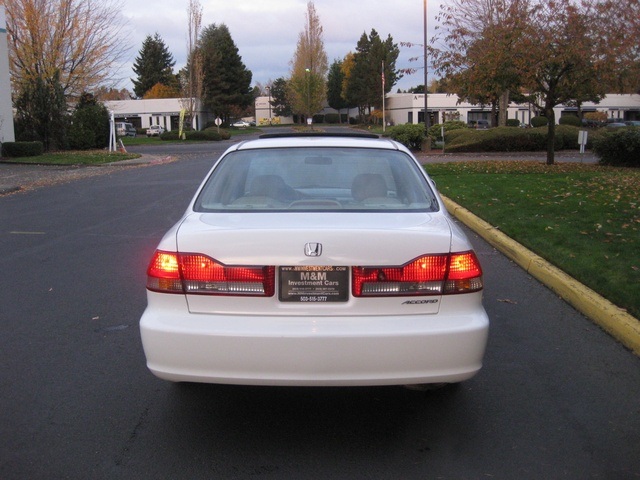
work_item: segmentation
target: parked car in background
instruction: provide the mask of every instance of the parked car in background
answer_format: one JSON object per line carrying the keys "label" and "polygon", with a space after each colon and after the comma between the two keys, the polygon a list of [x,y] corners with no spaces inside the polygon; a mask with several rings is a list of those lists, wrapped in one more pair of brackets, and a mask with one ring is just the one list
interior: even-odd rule
{"label": "parked car in background", "polygon": [[157,376],[168,381],[255,385],[339,386],[380,385],[409,385],[416,389],[464,381],[480,371],[490,323],[482,304],[483,278],[480,263],[469,240],[447,212],[433,182],[411,152],[401,144],[372,135],[271,135],[233,145],[212,166],[182,217],[160,241],[147,270],[147,305],[139,324],[148,368]]}
{"label": "parked car in background", "polygon": [[620,122],[610,122],[606,124],[606,128],[612,129],[621,128],[627,127],[628,125],[624,123]]}
{"label": "parked car in background", "polygon": [[640,121],[636,120],[634,121],[627,121],[626,120],[625,125],[629,126],[640,127]]}
{"label": "parked car in background", "polygon": [[131,123],[123,122],[116,122],[115,124],[117,136],[122,137],[127,136],[136,137],[137,133],[136,128]]}
{"label": "parked car in background", "polygon": [[165,128],[159,125],[152,125],[147,129],[146,133],[147,137],[158,136],[159,136],[165,132]]}
{"label": "parked car in background", "polygon": [[246,128],[250,126],[249,122],[243,121],[245,120],[239,120],[232,124],[231,126],[237,128]]}

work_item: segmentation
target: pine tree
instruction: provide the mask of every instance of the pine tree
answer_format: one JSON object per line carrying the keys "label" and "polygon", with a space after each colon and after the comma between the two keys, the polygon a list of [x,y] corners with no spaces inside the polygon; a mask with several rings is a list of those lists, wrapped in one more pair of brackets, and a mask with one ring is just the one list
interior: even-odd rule
{"label": "pine tree", "polygon": [[347,100],[352,104],[359,107],[361,115],[373,107],[381,107],[383,94],[382,79],[382,70],[384,64],[384,93],[388,93],[400,78],[399,72],[395,67],[399,53],[399,49],[390,35],[384,42],[374,28],[368,37],[364,32],[356,45],[356,52],[353,56],[353,63],[345,91]]}
{"label": "pine tree", "polygon": [[[345,74],[343,70],[343,62],[339,60],[335,60],[330,67],[327,82],[327,101],[329,106],[340,113],[340,110],[349,107],[348,103],[344,98],[342,94],[342,88],[345,78]],[[341,117],[339,114],[340,122],[341,124]]]}
{"label": "pine tree", "polygon": [[149,34],[144,41],[138,57],[135,60],[133,70],[137,75],[137,79],[132,79],[134,93],[138,98],[142,98],[148,90],[158,83],[162,84],[169,87],[177,87],[177,82],[176,77],[173,73],[173,68],[175,64],[175,60],[162,39],[157,32],[152,38]]}
{"label": "pine tree", "polygon": [[203,69],[203,104],[215,114],[224,120],[229,120],[230,116],[244,110],[252,104],[253,98],[251,87],[252,74],[244,64],[234,41],[227,26],[223,24],[217,26],[213,24],[203,29],[200,42],[201,54]]}

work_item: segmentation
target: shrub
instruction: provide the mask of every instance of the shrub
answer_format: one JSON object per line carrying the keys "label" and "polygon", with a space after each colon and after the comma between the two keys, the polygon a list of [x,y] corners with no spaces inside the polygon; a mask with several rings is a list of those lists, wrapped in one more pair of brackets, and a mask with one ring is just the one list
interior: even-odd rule
{"label": "shrub", "polygon": [[423,124],[402,124],[404,125],[399,125],[392,128],[389,136],[393,139],[401,143],[411,150],[418,150],[422,148],[422,144],[425,137],[425,130]]}
{"label": "shrub", "polygon": [[599,164],[604,165],[634,167],[640,167],[640,128],[626,128],[624,129],[619,129],[597,136],[593,141],[593,150],[600,157]]}
{"label": "shrub", "polygon": [[328,113],[330,114],[325,114],[324,119],[325,123],[330,124],[337,124],[340,122],[340,118],[339,114],[335,113]]}
{"label": "shrub", "polygon": [[108,146],[109,140],[110,117],[107,109],[103,104],[96,101],[92,94],[83,93],[78,104],[71,116],[71,120],[68,131],[68,145],[70,149],[83,150],[97,148],[104,148]]}
{"label": "shrub", "polygon": [[158,137],[162,140],[170,141],[174,141],[179,139],[178,130],[173,130],[171,131],[166,131]]}
{"label": "shrub", "polygon": [[15,158],[37,156],[44,154],[44,146],[42,141],[31,141],[29,142],[6,142],[2,143],[2,149],[1,153],[3,157],[11,157]]}
{"label": "shrub", "polygon": [[[447,137],[447,152],[483,152],[496,151],[509,152],[532,151],[546,151],[548,128],[546,127],[527,129],[517,129],[510,127],[498,127],[488,130],[464,129],[449,133]],[[556,126],[556,133],[553,146],[556,150],[567,149],[577,149],[579,128],[567,125]]]}
{"label": "shrub", "polygon": [[466,123],[461,121],[448,121],[443,124],[436,124],[429,128],[429,135],[433,140],[440,141],[442,140],[442,127],[444,124],[445,136],[447,136],[452,131],[462,129],[467,129],[468,127]]}
{"label": "shrub", "polygon": [[536,128],[546,126],[548,125],[548,119],[545,117],[539,116],[535,116],[531,118],[531,122],[530,123],[532,127]]}
{"label": "shrub", "polygon": [[520,125],[520,120],[516,119],[507,119],[506,124],[507,127],[519,127]]}
{"label": "shrub", "polygon": [[[229,139],[230,135],[228,131],[224,130],[217,131],[217,127],[210,127],[200,131],[190,130],[183,132],[186,136],[186,140],[199,141],[217,141]],[[179,140],[178,129],[170,131],[166,131],[160,135],[160,140],[171,141],[175,141]]]}
{"label": "shrub", "polygon": [[582,123],[581,119],[574,115],[564,115],[560,117],[559,122],[560,125],[569,125],[579,127],[583,124]]}

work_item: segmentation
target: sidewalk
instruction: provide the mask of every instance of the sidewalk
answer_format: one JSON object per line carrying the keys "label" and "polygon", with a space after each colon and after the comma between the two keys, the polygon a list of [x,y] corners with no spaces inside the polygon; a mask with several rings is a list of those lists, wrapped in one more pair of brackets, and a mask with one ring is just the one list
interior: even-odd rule
{"label": "sidewalk", "polygon": [[63,166],[55,165],[24,164],[5,162],[0,162],[0,195],[4,195],[37,188],[69,182],[78,179],[105,174],[117,169],[138,167],[162,163],[175,160],[171,157],[160,158],[144,154],[139,158],[107,164],[90,166],[76,165]]}

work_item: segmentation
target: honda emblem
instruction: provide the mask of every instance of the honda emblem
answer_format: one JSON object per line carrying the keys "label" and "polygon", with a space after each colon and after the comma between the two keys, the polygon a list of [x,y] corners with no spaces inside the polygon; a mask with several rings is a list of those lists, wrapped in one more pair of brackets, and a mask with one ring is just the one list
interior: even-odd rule
{"label": "honda emblem", "polygon": [[322,244],[318,243],[306,243],[305,246],[304,251],[306,256],[315,257],[321,256],[322,252]]}

